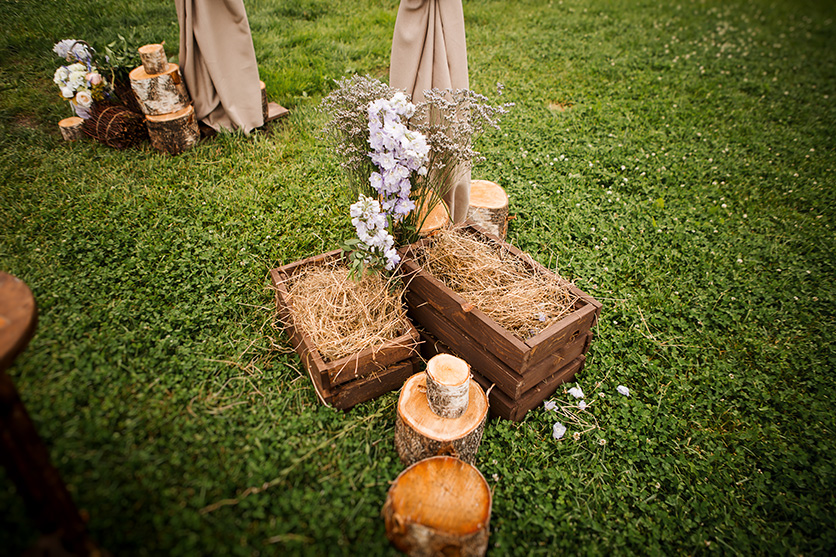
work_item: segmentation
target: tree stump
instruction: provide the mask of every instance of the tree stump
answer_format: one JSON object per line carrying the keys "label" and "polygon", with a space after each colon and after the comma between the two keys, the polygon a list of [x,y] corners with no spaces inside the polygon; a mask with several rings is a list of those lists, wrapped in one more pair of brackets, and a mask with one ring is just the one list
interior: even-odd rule
{"label": "tree stump", "polygon": [[151,116],[156,116],[175,113],[184,109],[190,104],[190,98],[184,83],[181,78],[178,64],[169,63],[165,71],[158,74],[148,74],[144,67],[140,66],[131,71],[129,75],[132,89],[135,93],[144,114]]}
{"label": "tree stump", "polygon": [[391,487],[382,511],[388,539],[400,550],[411,556],[433,556],[440,555],[483,556],[487,549],[492,499],[491,492],[485,479],[475,467],[455,458],[440,456],[419,461],[401,473]]}
{"label": "tree stump", "polygon": [[76,141],[83,138],[83,119],[76,116],[63,119],[59,122],[59,127],[62,136],[65,141]]}
{"label": "tree stump", "polygon": [[179,154],[191,148],[199,140],[200,134],[192,105],[188,105],[184,108],[174,113],[156,116],[150,115],[146,116],[146,122],[152,146],[159,150],[166,151],[171,154]]}
{"label": "tree stump", "polygon": [[436,415],[445,418],[458,418],[467,410],[469,399],[469,387],[471,376],[469,365],[463,360],[449,354],[438,354],[429,360],[426,371],[426,392],[429,406]]}
{"label": "tree stump", "polygon": [[509,210],[509,200],[505,191],[498,184],[484,180],[471,180],[470,203],[467,216],[472,221],[482,226],[491,233],[504,240],[507,233],[507,225]]}
{"label": "tree stump", "polygon": [[425,373],[419,373],[409,378],[402,388],[397,405],[395,431],[395,446],[402,464],[408,466],[422,459],[439,455],[445,455],[457,457],[466,462],[473,463],[481,440],[488,411],[488,401],[483,390],[473,379],[469,379],[468,400],[466,411],[457,418],[443,418],[432,411],[427,396]]}
{"label": "tree stump", "polygon": [[146,73],[150,75],[162,74],[168,70],[168,61],[165,54],[164,48],[162,44],[149,44],[143,46],[138,49],[143,68]]}
{"label": "tree stump", "polygon": [[450,222],[449,211],[446,204],[443,200],[439,201],[426,216],[421,224],[421,219],[426,212],[427,202],[424,203],[419,214],[419,218],[418,222],[420,225],[419,234],[422,236],[427,236],[440,229],[446,226]]}

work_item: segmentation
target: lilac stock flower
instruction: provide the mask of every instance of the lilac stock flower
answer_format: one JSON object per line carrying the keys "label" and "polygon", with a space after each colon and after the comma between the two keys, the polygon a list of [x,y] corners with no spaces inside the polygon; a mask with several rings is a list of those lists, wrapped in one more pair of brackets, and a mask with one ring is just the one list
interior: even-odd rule
{"label": "lilac stock flower", "polygon": [[562,424],[560,422],[556,422],[553,427],[553,437],[559,440],[565,435],[566,431],[566,427]]}
{"label": "lilac stock flower", "polygon": [[580,387],[573,387],[568,390],[569,394],[576,398],[582,398],[585,396],[584,395]]}

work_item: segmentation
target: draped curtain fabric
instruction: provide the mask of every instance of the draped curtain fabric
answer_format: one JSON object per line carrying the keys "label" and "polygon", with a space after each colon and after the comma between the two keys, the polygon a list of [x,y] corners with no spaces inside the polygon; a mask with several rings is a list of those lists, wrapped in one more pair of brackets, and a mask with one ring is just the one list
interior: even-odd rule
{"label": "draped curtain fabric", "polygon": [[[469,88],[464,20],[461,0],[401,0],[395,26],[390,63],[390,85],[411,95],[414,103],[424,100],[423,91],[434,88],[443,89],[462,89]],[[471,172],[469,166],[457,169],[445,199],[455,222],[465,221],[469,204]]]}
{"label": "draped curtain fabric", "polygon": [[180,32],[179,59],[181,72],[194,105],[196,118],[217,131],[221,129],[233,130],[240,129],[247,133],[264,124],[258,68],[247,17],[242,0],[175,0]]}

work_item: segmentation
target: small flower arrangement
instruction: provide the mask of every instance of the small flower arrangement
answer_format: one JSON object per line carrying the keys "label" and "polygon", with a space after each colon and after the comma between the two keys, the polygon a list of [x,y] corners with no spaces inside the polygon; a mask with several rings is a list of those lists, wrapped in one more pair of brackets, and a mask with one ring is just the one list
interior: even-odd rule
{"label": "small flower arrangement", "polygon": [[109,84],[94,65],[94,50],[85,42],[72,39],[65,39],[55,44],[53,50],[58,56],[66,60],[69,64],[60,66],[55,72],[53,79],[54,83],[59,87],[62,98],[69,101],[75,114],[83,118],[89,118],[91,109],[94,101],[103,101],[109,92]]}
{"label": "small flower arrangement", "polygon": [[326,132],[340,158],[340,164],[346,173],[353,193],[358,200],[349,210],[358,236],[344,243],[343,248],[348,254],[353,277],[364,274],[367,269],[392,270],[400,263],[395,247],[416,241],[423,221],[444,196],[457,172],[479,159],[479,153],[472,148],[473,138],[489,127],[498,128],[497,121],[512,104],[494,106],[483,96],[469,90],[432,90],[424,92],[425,100],[415,106],[405,94],[369,77],[354,76],[337,81],[337,88],[323,100],[321,109],[331,117]]}

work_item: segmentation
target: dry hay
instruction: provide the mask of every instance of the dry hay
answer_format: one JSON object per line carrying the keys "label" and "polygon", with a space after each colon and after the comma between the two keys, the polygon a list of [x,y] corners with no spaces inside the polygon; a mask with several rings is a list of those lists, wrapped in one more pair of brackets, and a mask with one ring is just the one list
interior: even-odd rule
{"label": "dry hay", "polygon": [[440,231],[431,242],[417,253],[420,265],[437,279],[507,330],[524,340],[539,333],[571,312],[578,298],[570,290],[571,283],[555,275],[535,272],[521,259],[496,242],[452,229]]}
{"label": "dry hay", "polygon": [[348,268],[338,263],[333,262],[322,265],[308,265],[288,279],[287,287],[292,301],[292,312],[295,326],[309,335],[325,361],[334,361],[397,338],[407,333],[409,326],[402,298],[402,286],[384,278],[378,273],[370,273],[357,283],[350,278]]}

